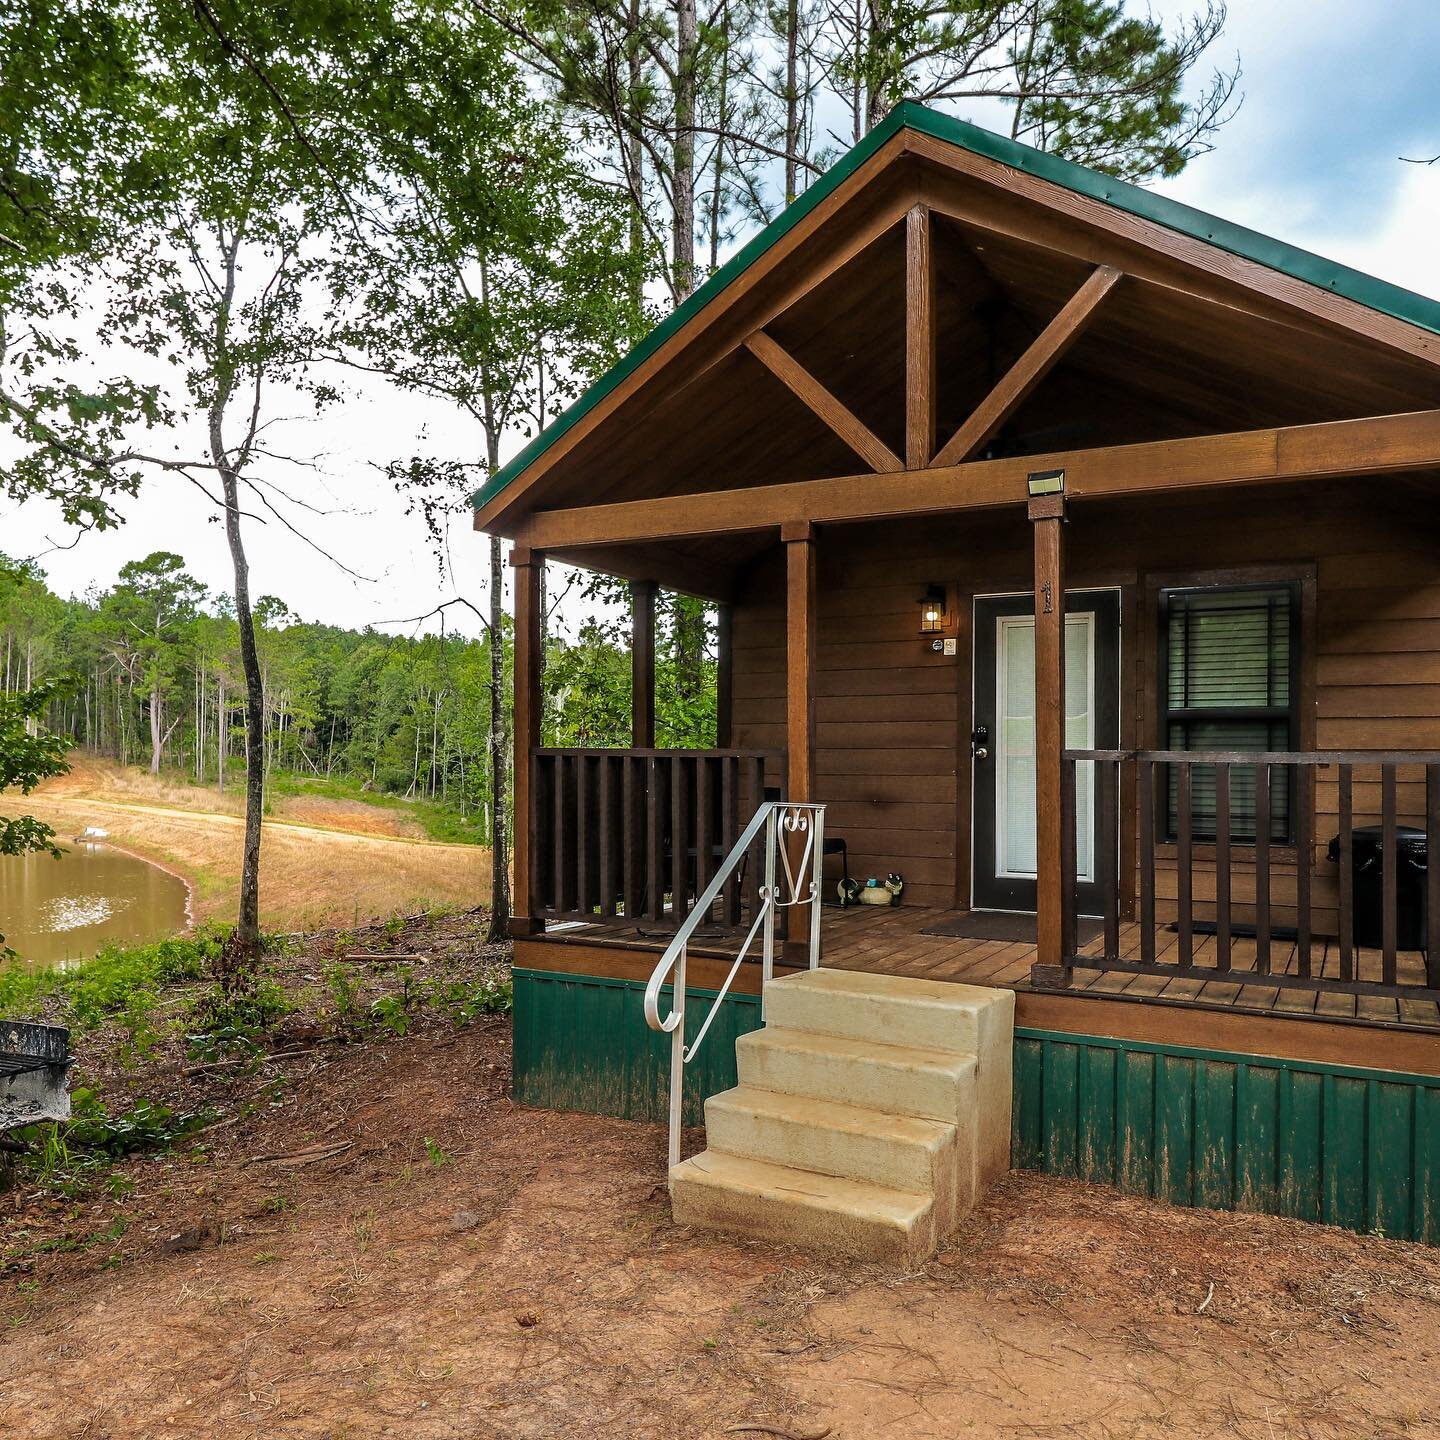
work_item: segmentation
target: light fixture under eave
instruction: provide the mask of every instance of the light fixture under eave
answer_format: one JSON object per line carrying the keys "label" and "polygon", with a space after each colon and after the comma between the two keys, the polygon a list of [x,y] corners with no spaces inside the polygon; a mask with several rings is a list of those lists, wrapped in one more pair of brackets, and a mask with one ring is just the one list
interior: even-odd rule
{"label": "light fixture under eave", "polygon": [[1063,495],[1065,491],[1065,472],[1062,468],[1054,470],[1030,473],[1027,477],[1027,490],[1030,498],[1036,498]]}
{"label": "light fixture under eave", "polygon": [[935,583],[930,585],[920,599],[921,617],[920,634],[924,636],[933,636],[941,633],[944,629],[946,614],[946,591],[942,585]]}

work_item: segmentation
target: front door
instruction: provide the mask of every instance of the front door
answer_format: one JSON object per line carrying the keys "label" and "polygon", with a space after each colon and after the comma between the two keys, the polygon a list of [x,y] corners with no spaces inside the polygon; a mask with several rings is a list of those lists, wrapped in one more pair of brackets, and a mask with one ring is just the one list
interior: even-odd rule
{"label": "front door", "polygon": [[[1035,644],[1033,595],[980,598],[975,601],[975,674],[973,760],[973,907],[1033,912],[1036,906],[1035,761]],[[1072,748],[1114,748],[1118,747],[1119,625],[1118,591],[1071,592],[1066,599],[1066,745]],[[1100,913],[1095,861],[1098,821],[1094,801],[1093,764],[1081,763],[1076,776],[1077,855],[1077,902],[1081,913]]]}

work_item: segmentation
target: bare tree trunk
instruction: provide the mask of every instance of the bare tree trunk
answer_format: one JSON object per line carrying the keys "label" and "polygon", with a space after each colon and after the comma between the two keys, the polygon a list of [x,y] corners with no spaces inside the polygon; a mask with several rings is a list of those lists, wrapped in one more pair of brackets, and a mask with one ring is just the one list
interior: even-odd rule
{"label": "bare tree trunk", "polygon": [[695,287],[695,263],[694,129],[696,110],[696,56],[698,32],[696,0],[676,0],[675,132],[672,153],[672,256],[676,304],[686,300]]}
{"label": "bare tree trunk", "polygon": [[798,0],[787,0],[786,21],[786,90],[785,187],[786,205],[793,203],[798,194],[798,164],[800,103],[798,74],[799,12]]}
{"label": "bare tree trunk", "polygon": [[[234,597],[245,686],[246,733],[245,738],[246,782],[245,824],[236,940],[250,953],[259,953],[261,943],[258,916],[259,879],[265,762],[264,743],[263,684],[248,586],[248,563],[241,534],[237,475],[227,466],[220,469],[225,505],[225,528],[234,574]],[[212,444],[218,457],[224,455],[223,445],[219,444],[219,416],[212,418]]]}
{"label": "bare tree trunk", "polygon": [[161,766],[161,752],[163,728],[163,701],[158,685],[151,688],[149,699],[149,708],[151,747],[151,756],[149,770],[152,775],[159,775]]}

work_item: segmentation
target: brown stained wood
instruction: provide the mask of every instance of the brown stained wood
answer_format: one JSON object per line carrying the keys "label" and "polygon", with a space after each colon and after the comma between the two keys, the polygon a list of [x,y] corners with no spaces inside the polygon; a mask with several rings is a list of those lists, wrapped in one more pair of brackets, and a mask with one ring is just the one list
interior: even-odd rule
{"label": "brown stained wood", "polygon": [[1193,875],[1192,840],[1192,788],[1190,763],[1177,764],[1177,838],[1176,849],[1178,932],[1179,936],[1178,963],[1182,968],[1189,968],[1194,962],[1193,908],[1192,899]]}
{"label": "brown stained wood", "polygon": [[1025,502],[1027,475],[1038,470],[1065,469],[1067,499],[1075,501],[1341,476],[1363,476],[1440,466],[1440,409],[1402,414],[1126,445],[1055,451],[1012,459],[984,460],[907,472],[896,459],[894,473],[857,475],[537,512],[524,525],[524,540],[537,548],[572,548],[770,528],[792,521],[817,523],[993,508]]}
{"label": "brown stained wood", "polygon": [[529,822],[536,815],[533,792],[532,750],[539,745],[542,708],[540,672],[541,632],[541,580],[544,557],[517,546],[510,554],[515,578],[515,618],[513,668],[514,785],[514,887],[510,928],[513,935],[531,934],[539,927],[533,829]]}
{"label": "brown stained wood", "polygon": [[638,749],[653,748],[655,741],[655,613],[656,587],[652,582],[631,582],[632,718],[632,747]]}
{"label": "brown stained wood", "polygon": [[1314,771],[1312,766],[1302,764],[1292,768],[1291,791],[1294,801],[1297,860],[1296,867],[1296,940],[1297,973],[1308,978],[1312,973],[1312,939],[1314,918],[1311,897],[1314,860],[1313,830],[1314,814]]}
{"label": "brown stained wood", "polygon": [[576,862],[575,911],[588,914],[591,907],[591,866],[592,842],[595,836],[594,818],[590,808],[590,780],[591,762],[589,757],[581,756],[574,760],[575,783],[574,788],[574,827]]}
{"label": "brown stained wood", "polygon": [[935,179],[922,179],[922,192],[933,211],[1052,247],[1090,263],[1111,263],[1134,275],[1252,313],[1309,328],[1358,336],[1434,365],[1440,365],[1440,338],[1421,328],[1143,218],[929,136],[907,136],[907,149],[933,165]]}
{"label": "brown stained wood", "polygon": [[1120,835],[1119,816],[1120,762],[1096,762],[1095,777],[1100,790],[1100,851],[1097,872],[1102,895],[1104,926],[1103,943],[1105,956],[1117,955],[1119,949],[1120,899],[1116,866]]}
{"label": "brown stained wood", "polygon": [[817,619],[816,544],[812,532],[805,526],[786,539],[786,726],[788,769],[788,799],[804,801],[814,798],[815,671]]}
{"label": "brown stained wood", "polygon": [[[673,375],[676,358],[689,352],[682,384],[693,384],[741,343],[747,333],[768,323],[857,256],[903,216],[911,200],[882,195],[873,206],[866,206],[860,194],[883,174],[904,150],[904,135],[897,135],[858,169],[852,178],[796,224],[726,288],[723,303],[707,305],[564,435],[558,438],[524,473],[475,512],[474,529],[509,533],[517,503],[531,503],[544,492],[548,474],[610,417],[623,411],[632,426],[664,396],[640,394],[659,377]],[[801,272],[786,276],[790,258],[805,247],[820,252]]]}
{"label": "brown stained wood", "polygon": [[716,748],[722,750],[731,747],[734,709],[733,679],[734,675],[733,650],[733,607],[729,604],[720,604],[716,612],[716,637],[717,649],[716,672]]}
{"label": "brown stained wood", "polygon": [[619,817],[617,806],[618,774],[617,757],[602,755],[599,759],[599,914],[604,917],[613,917],[616,913],[616,903],[619,891],[616,843]]}
{"label": "brown stained wood", "polygon": [[922,206],[915,206],[906,218],[906,465],[914,470],[930,465],[936,442],[936,345],[935,282],[929,212]]}
{"label": "brown stained wood", "polygon": [[1104,299],[1123,276],[1121,271],[1109,266],[1098,267],[935,456],[935,465],[958,464],[968,459],[986,443],[1024,403],[1082,333]]}
{"label": "brown stained wood", "polygon": [[767,334],[759,330],[746,340],[746,348],[758,359],[859,456],[877,472],[891,472],[904,469],[904,462],[828,389]]}
{"label": "brown stained wood", "polygon": [[1138,853],[1140,869],[1139,900],[1139,914],[1141,958],[1145,963],[1154,963],[1156,958],[1155,911],[1155,813],[1156,799],[1154,787],[1155,768],[1153,762],[1143,760],[1138,763],[1139,774],[1138,785]]}
{"label": "brown stained wood", "polygon": [[[817,624],[817,568],[816,543],[812,528],[807,524],[782,529],[786,563],[786,780],[782,798],[797,801],[815,800],[815,664]],[[810,905],[798,905],[785,912],[791,949],[798,951],[810,929]],[[798,831],[785,839],[792,866],[798,871],[804,841]]]}
{"label": "brown stained wood", "polygon": [[1228,764],[1215,766],[1216,818],[1215,869],[1216,877],[1216,969],[1227,972],[1231,966],[1231,929],[1232,923],[1230,897],[1231,878],[1230,859],[1231,825],[1230,792],[1231,768]]}
{"label": "brown stained wood", "polygon": [[1256,828],[1254,854],[1256,935],[1256,969],[1261,974],[1269,973],[1271,958],[1270,866],[1271,808],[1270,765],[1262,763],[1256,766]]}
{"label": "brown stained wood", "polygon": [[691,806],[696,766],[683,756],[675,755],[670,760],[671,838],[671,871],[672,917],[677,924],[684,920],[689,912],[688,868],[691,837]]}
{"label": "brown stained wood", "polygon": [[1338,872],[1339,906],[1338,921],[1338,946],[1340,974],[1343,979],[1352,979],[1355,973],[1353,907],[1353,766],[1343,764],[1338,771],[1339,835]]}
{"label": "brown stained wood", "polygon": [[633,922],[644,914],[647,895],[646,868],[647,833],[645,798],[648,760],[627,755],[624,759],[624,825],[623,876],[626,918]]}
{"label": "brown stained wood", "polygon": [[644,912],[649,919],[657,922],[664,919],[665,879],[663,861],[663,778],[666,773],[665,762],[653,753],[644,760],[646,782],[644,790],[645,838],[645,882],[646,892]]}
{"label": "brown stained wood", "polygon": [[1065,545],[1063,517],[1042,510],[1042,517],[1032,520],[1034,565],[1035,735],[1037,878],[1037,965],[1059,969],[1065,963],[1066,911],[1067,882],[1073,894],[1073,866],[1066,863],[1073,840],[1073,827],[1067,826],[1063,798],[1065,693],[1064,615],[1065,609]]}
{"label": "brown stained wood", "polygon": [[1382,768],[1382,905],[1383,977],[1386,984],[1394,984],[1396,980],[1397,958],[1398,846],[1396,804],[1396,772],[1394,764],[1384,764]]}

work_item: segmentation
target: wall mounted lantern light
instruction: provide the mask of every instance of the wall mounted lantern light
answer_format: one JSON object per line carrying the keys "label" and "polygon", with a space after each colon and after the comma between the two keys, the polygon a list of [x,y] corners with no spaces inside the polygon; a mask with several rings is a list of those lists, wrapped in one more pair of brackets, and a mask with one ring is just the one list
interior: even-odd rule
{"label": "wall mounted lantern light", "polygon": [[945,624],[946,612],[946,589],[938,583],[931,583],[920,598],[920,611],[921,615],[920,632],[922,636],[931,637],[942,633]]}

